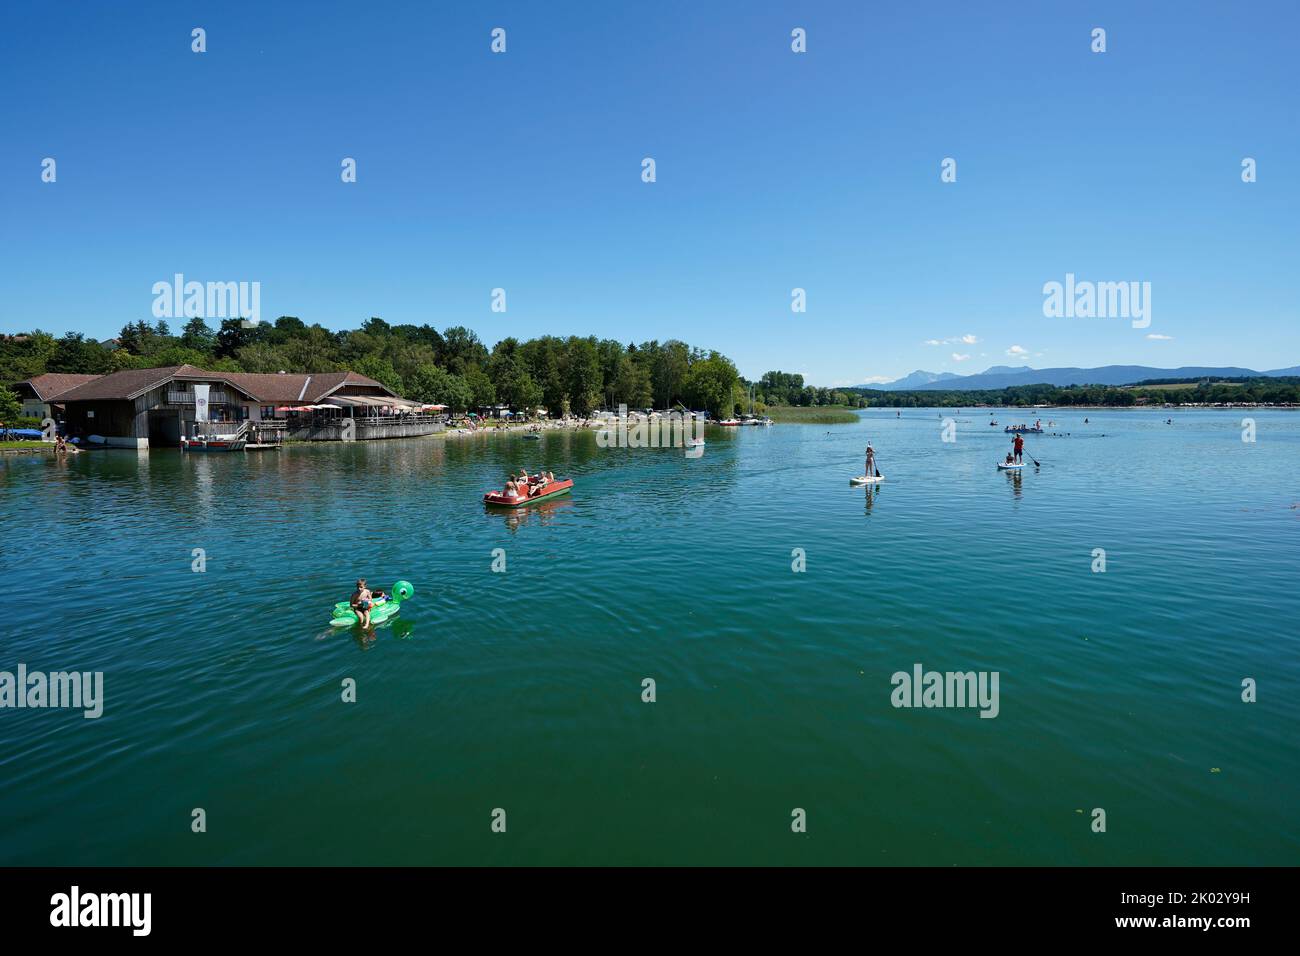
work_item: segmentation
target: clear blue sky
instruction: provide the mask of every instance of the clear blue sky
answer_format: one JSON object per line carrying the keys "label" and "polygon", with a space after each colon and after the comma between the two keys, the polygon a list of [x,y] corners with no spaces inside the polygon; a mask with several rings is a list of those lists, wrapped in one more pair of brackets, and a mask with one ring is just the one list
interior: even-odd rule
{"label": "clear blue sky", "polygon": [[[1300,363],[1298,3],[944,2],[425,2],[415,3],[6,3],[0,16],[0,331],[77,329],[100,339],[151,313],[151,285],[181,271],[188,279],[260,281],[264,319],[287,313],[342,329],[376,314],[389,321],[471,326],[489,344],[508,334],[596,334],[626,341],[676,337],[729,354],[748,377],[776,368],[802,372],[816,384],[852,384],[920,369],[973,373],[991,365],[1233,364],[1265,369]],[[1070,272],[1086,280],[1152,282],[1152,326],[1138,331],[1123,319],[1045,319],[1041,286]],[[358,160],[358,183],[339,182],[342,157]],[[508,53],[491,54],[489,31],[507,29]],[[791,28],[808,30],[808,53],[790,52]],[[491,288],[507,289],[508,313],[489,311]],[[808,313],[790,312],[790,289],[807,289]],[[939,182],[942,158],[958,160],[957,183]],[[191,53],[190,30],[207,29],[208,53]],[[1241,183],[1241,159],[1257,159],[1259,182]],[[1107,53],[1090,53],[1090,30],[1107,29]],[[56,158],[58,182],[40,182],[40,161]],[[644,156],[656,158],[658,182],[640,182]]]}

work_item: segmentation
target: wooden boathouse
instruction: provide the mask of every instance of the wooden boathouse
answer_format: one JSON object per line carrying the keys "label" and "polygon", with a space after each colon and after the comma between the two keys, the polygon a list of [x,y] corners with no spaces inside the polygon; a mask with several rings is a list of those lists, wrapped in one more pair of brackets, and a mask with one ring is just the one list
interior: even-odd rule
{"label": "wooden boathouse", "polygon": [[286,440],[343,441],[428,435],[443,430],[442,418],[427,414],[422,404],[402,398],[381,383],[354,372],[260,374],[215,372],[184,365],[151,369],[127,370],[95,378],[55,395],[51,403],[62,410],[68,434],[100,439],[111,446],[141,448],[179,445],[182,438],[242,434],[255,444],[276,444]]}

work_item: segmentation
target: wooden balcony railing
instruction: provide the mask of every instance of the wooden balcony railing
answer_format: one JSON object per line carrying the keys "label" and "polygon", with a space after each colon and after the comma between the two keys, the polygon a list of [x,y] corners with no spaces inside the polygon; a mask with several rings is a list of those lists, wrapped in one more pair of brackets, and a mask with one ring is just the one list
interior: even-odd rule
{"label": "wooden balcony railing", "polygon": [[[168,389],[166,397],[167,404],[195,405],[195,393],[191,390],[178,390]],[[219,390],[210,390],[208,398],[209,406],[221,404],[231,404],[230,394]]]}

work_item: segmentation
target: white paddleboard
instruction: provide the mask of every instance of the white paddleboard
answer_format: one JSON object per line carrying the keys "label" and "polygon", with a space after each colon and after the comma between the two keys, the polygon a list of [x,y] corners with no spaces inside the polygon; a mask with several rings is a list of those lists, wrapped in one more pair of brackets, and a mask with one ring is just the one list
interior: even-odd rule
{"label": "white paddleboard", "polygon": [[1023,463],[1017,464],[1008,464],[1004,462],[998,462],[997,465],[998,469],[1005,470],[1019,470],[1024,468]]}
{"label": "white paddleboard", "polygon": [[861,485],[878,483],[883,481],[884,477],[871,477],[863,475],[851,478],[850,480],[850,484],[855,485]]}

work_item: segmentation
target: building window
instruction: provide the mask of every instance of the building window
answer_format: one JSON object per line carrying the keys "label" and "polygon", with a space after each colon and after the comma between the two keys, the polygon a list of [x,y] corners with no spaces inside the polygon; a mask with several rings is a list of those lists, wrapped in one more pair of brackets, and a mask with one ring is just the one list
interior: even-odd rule
{"label": "building window", "polygon": [[269,406],[261,406],[260,415],[263,420],[275,418],[275,406],[267,405]]}

